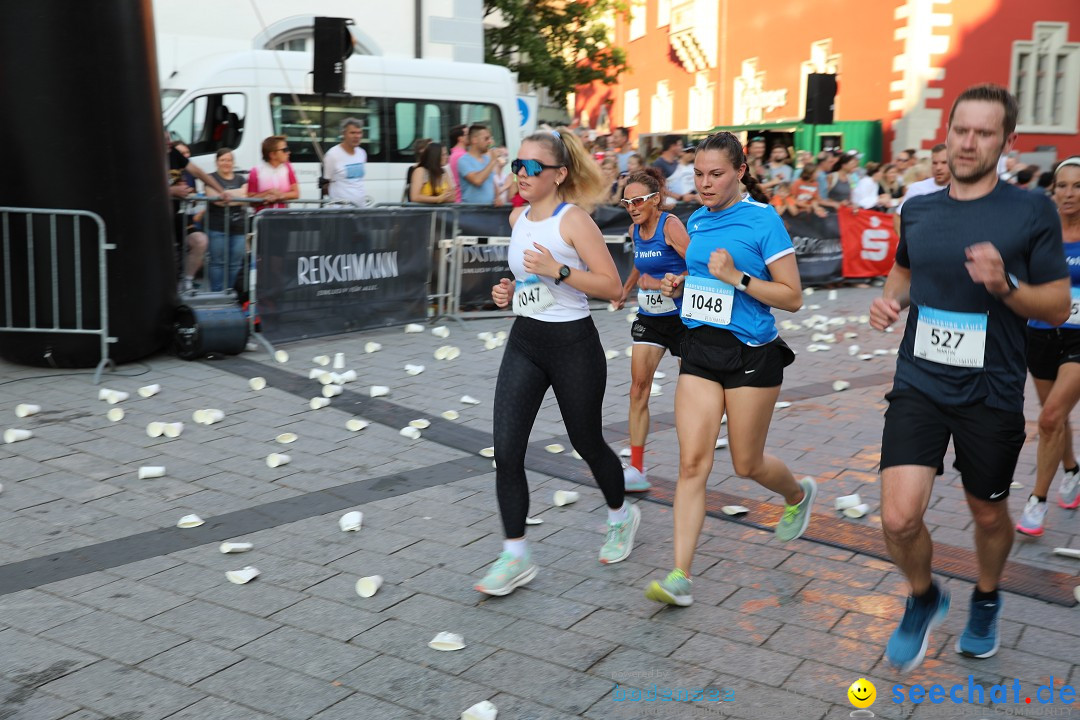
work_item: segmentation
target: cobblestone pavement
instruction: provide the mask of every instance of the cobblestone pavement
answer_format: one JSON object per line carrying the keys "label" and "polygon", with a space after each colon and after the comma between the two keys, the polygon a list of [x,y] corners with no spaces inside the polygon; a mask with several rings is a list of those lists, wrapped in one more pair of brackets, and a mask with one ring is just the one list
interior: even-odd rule
{"label": "cobblestone pavement", "polygon": [[[956,608],[932,639],[925,664],[911,675],[899,676],[883,662],[884,645],[901,611],[907,587],[889,562],[804,540],[782,545],[767,531],[707,517],[695,565],[695,605],[684,609],[662,607],[643,598],[644,585],[672,565],[670,507],[641,498],[642,523],[631,559],[609,567],[595,561],[606,519],[599,489],[569,481],[584,465],[569,454],[549,456],[541,448],[565,434],[554,399],[546,399],[533,432],[532,514],[544,522],[528,529],[540,573],[530,585],[504,598],[482,597],[471,586],[502,548],[491,463],[477,453],[491,443],[492,399],[501,349],[485,351],[476,333],[509,330],[509,318],[449,323],[450,339],[389,329],[288,344],[289,362],[277,365],[263,350],[220,361],[186,362],[162,355],[122,367],[101,384],[132,395],[115,407],[100,401],[89,376],[0,364],[0,426],[31,429],[34,437],[0,448],[0,719],[206,720],[456,718],[472,704],[491,699],[503,720],[670,718],[842,718],[851,714],[846,687],[862,676],[877,685],[876,717],[952,718],[1012,715],[1080,717],[1080,711],[1064,704],[1038,705],[1037,686],[1080,685],[1080,628],[1075,610],[1011,594],[1005,598],[1001,653],[988,660],[966,660],[952,650],[966,619],[970,583],[949,580]],[[782,332],[799,354],[784,387],[806,397],[775,413],[767,446],[799,475],[813,475],[821,485],[816,513],[831,516],[835,496],[857,492],[874,510],[856,523],[879,525],[878,461],[882,411],[900,333],[878,334],[859,322],[876,290],[843,288],[832,301],[823,289],[808,297],[796,323],[815,314],[843,318],[829,351],[809,353],[813,329]],[[605,346],[619,353],[609,362],[605,414],[611,445],[624,449],[629,376],[627,312],[594,312]],[[1053,555],[1054,546],[1080,547],[1077,516],[1052,504],[1041,540],[1016,539],[1013,561],[1075,575],[1078,561]],[[973,524],[952,468],[937,483],[926,517],[936,542],[970,549]],[[665,357],[646,463],[658,477],[677,478],[677,442],[671,422],[677,365]],[[1008,682],[1005,704],[972,705],[893,702],[894,688],[953,684],[990,686]],[[307,377],[314,355],[342,353],[359,378],[324,409],[309,409],[322,386]],[[661,688],[723,688],[727,702],[671,703],[617,698],[654,684]],[[1037,404],[1029,387],[1028,434],[1009,507],[1017,514],[1033,482]],[[754,483],[734,476],[724,450],[718,450],[709,487],[752,500],[779,501]],[[468,647],[455,653],[430,650],[426,643],[439,631],[461,633]],[[181,436],[150,438],[144,430],[150,421],[183,421]],[[224,573],[251,564],[262,574],[247,586],[229,583]],[[359,533],[341,533],[337,518],[354,508],[365,513]],[[383,576],[379,593],[364,600],[353,589],[358,577]],[[224,420],[209,427],[192,422],[193,410],[223,409]],[[418,441],[398,434],[411,419],[432,421]],[[222,539],[254,543],[244,556],[219,553]],[[581,490],[577,504],[553,508],[554,490]],[[461,347],[459,359],[436,361],[432,352],[446,343]],[[13,408],[21,402],[42,405],[41,413],[19,420]],[[264,461],[270,452],[287,452],[292,462],[272,469]],[[139,466],[165,466],[163,478],[138,479]],[[207,522],[183,531],[175,523],[191,512]],[[266,376],[269,387],[256,393],[247,384],[252,375]],[[372,421],[359,432],[345,429],[353,416]],[[141,399],[136,389],[160,383],[160,394]],[[370,399],[371,384],[390,387],[386,398]],[[127,413],[118,423],[105,418],[111,406]],[[427,366],[419,376],[404,373],[407,362]],[[288,446],[274,442],[285,431],[299,436]],[[832,391],[835,379],[853,382],[847,391]],[[382,343],[380,352],[364,353],[368,341]]]}

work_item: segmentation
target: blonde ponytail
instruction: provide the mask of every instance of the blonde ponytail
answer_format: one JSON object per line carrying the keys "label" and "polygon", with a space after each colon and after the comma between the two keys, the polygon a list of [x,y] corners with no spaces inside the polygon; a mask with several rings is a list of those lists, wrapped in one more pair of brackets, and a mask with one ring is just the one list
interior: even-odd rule
{"label": "blonde ponytail", "polygon": [[587,152],[579,139],[570,129],[564,127],[555,132],[538,132],[525,138],[522,142],[537,142],[547,147],[556,160],[556,164],[567,168],[567,176],[558,189],[558,195],[561,200],[575,204],[590,212],[606,196],[608,189],[608,182],[603,176],[598,165]]}

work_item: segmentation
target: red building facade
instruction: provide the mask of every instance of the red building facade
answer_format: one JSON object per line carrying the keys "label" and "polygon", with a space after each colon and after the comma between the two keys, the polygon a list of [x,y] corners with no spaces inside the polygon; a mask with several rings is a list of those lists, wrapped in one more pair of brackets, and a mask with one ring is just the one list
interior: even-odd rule
{"label": "red building facade", "polygon": [[835,121],[882,120],[885,158],[908,146],[925,150],[944,139],[949,106],[958,93],[972,84],[991,81],[1010,88],[1022,104],[1016,148],[1023,152],[1052,149],[1059,159],[1080,152],[1080,0],[776,0],[752,4],[721,0],[631,0],[631,19],[615,19],[614,43],[627,49],[630,68],[616,87],[581,87],[575,97],[575,120],[590,127],[629,126],[634,134],[709,130],[714,126],[801,121],[804,113],[808,73],[836,73]]}

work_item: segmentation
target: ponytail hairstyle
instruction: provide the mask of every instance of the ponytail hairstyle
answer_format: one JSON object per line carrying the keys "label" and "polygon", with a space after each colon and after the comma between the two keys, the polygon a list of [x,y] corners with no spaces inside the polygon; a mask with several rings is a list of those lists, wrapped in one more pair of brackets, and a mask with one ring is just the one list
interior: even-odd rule
{"label": "ponytail hairstyle", "polygon": [[587,152],[579,139],[570,129],[563,127],[558,130],[549,132],[543,131],[537,132],[525,138],[522,142],[533,142],[543,145],[551,153],[555,160],[555,164],[567,168],[567,177],[556,190],[561,200],[578,205],[588,212],[592,211],[594,207],[609,192],[609,183],[603,176],[598,165]]}
{"label": "ponytail hairstyle", "polygon": [[[659,168],[652,166],[648,166],[644,170],[633,173],[628,176],[624,188],[631,184],[636,183],[644,185],[652,192],[658,193],[662,196],[666,188],[666,181],[662,172]],[[661,196],[661,202],[664,200]]]}
{"label": "ponytail hairstyle", "polygon": [[719,150],[725,152],[737,171],[741,166],[744,170],[742,181],[752,199],[763,204],[769,204],[769,197],[762,189],[756,176],[750,171],[742,144],[734,134],[725,131],[710,135],[697,145],[697,154],[704,151]]}

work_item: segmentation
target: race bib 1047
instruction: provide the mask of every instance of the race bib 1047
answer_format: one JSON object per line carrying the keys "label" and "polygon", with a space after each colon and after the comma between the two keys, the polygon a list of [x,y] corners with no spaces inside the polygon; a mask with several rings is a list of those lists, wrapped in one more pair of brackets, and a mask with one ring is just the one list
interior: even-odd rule
{"label": "race bib 1047", "polygon": [[983,368],[984,360],[988,318],[986,313],[957,313],[920,306],[914,344],[914,356],[931,362],[965,368]]}
{"label": "race bib 1047", "polygon": [[550,289],[534,274],[522,281],[516,281],[513,302],[513,313],[525,317],[532,317],[554,306],[556,301]]}
{"label": "race bib 1047", "polygon": [[681,316],[686,319],[694,320],[714,326],[728,326],[731,321],[732,306],[734,301],[734,286],[716,279],[695,277],[687,277],[684,284],[684,295]]}

